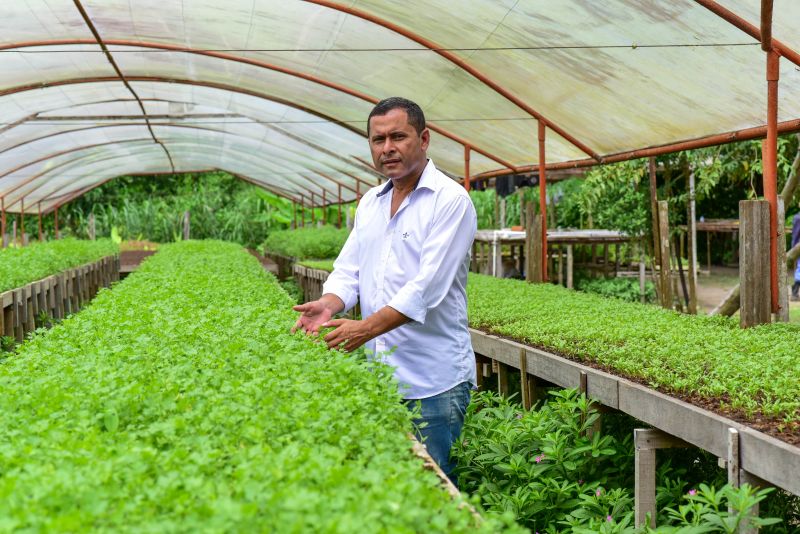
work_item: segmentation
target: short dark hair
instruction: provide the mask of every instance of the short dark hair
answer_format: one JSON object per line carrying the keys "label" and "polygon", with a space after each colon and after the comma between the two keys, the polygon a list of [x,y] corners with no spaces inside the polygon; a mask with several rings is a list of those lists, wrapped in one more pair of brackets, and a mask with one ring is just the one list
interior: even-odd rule
{"label": "short dark hair", "polygon": [[423,111],[418,104],[410,100],[400,97],[389,97],[377,103],[368,116],[367,131],[369,135],[369,122],[373,116],[383,116],[395,109],[402,109],[407,112],[408,122],[416,131],[419,135],[426,127],[426,123]]}

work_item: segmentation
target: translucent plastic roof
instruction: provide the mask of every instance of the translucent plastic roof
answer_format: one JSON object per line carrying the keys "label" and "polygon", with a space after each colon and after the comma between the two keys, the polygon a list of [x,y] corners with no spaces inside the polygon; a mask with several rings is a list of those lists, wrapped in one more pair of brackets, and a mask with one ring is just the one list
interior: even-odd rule
{"label": "translucent plastic roof", "polygon": [[[7,211],[49,210],[120,174],[224,169],[284,196],[317,204],[351,200],[378,181],[365,139],[366,117],[375,101],[393,95],[407,96],[422,105],[433,131],[429,154],[438,167],[454,177],[463,177],[465,144],[471,148],[470,175],[529,169],[538,164],[537,122],[546,122],[546,165],[553,168],[635,157],[634,151],[765,126],[766,118],[765,54],[756,38],[719,15],[726,10],[760,31],[761,0],[681,0],[669,3],[649,0],[497,0],[390,2],[383,1],[141,0],[21,0],[4,4],[0,52],[0,193]],[[783,131],[800,129],[800,1],[774,0],[772,36],[782,42],[779,119]]]}

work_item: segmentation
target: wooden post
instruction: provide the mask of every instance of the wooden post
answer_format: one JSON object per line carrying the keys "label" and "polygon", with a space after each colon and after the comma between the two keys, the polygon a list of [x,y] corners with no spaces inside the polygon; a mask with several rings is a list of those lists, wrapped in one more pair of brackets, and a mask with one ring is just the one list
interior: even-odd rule
{"label": "wooden post", "polygon": [[637,528],[644,526],[647,521],[651,529],[656,527],[656,449],[692,447],[692,445],[659,430],[653,429],[634,429],[635,465],[635,524]]}
{"label": "wooden post", "polygon": [[646,268],[645,261],[644,245],[641,245],[640,255],[639,262],[639,280],[640,300],[642,304],[646,304]]}
{"label": "wooden post", "polygon": [[688,288],[689,294],[688,313],[693,314],[697,314],[697,251],[696,218],[695,175],[693,171],[689,175],[689,196],[688,219]]}
{"label": "wooden post", "polygon": [[506,198],[504,197],[499,200],[499,213],[500,211],[498,228],[506,228]]}
{"label": "wooden post", "polygon": [[88,227],[88,235],[90,240],[94,240],[96,239],[96,235],[95,218],[93,212],[89,214]]}
{"label": "wooden post", "polygon": [[54,220],[55,234],[55,238],[56,240],[60,239],[59,223],[58,218],[58,206],[56,206],[54,212]]}
{"label": "wooden post", "polygon": [[527,267],[526,270],[526,281],[531,282],[538,283],[543,281],[542,272],[542,257],[541,240],[539,239],[542,222],[542,215],[538,214],[534,215],[533,204],[529,202],[526,207],[526,219],[531,222],[526,229],[526,246],[525,251]]}
{"label": "wooden post", "polygon": [[789,322],[789,291],[786,284],[787,278],[787,268],[785,226],[784,222],[785,218],[785,208],[783,199],[779,197],[778,201],[777,218],[778,222],[777,229],[778,234],[777,239],[777,255],[778,293],[778,312],[774,315],[775,322]]}
{"label": "wooden post", "polygon": [[321,202],[322,210],[322,215],[321,219],[323,224],[327,224],[328,223],[327,212],[327,207],[326,190],[322,188],[322,204]]}
{"label": "wooden post", "polygon": [[297,207],[296,203],[293,199],[292,202],[292,214],[293,228],[297,228]]}
{"label": "wooden post", "polygon": [[503,396],[507,396],[509,384],[508,383],[508,366],[502,362],[498,362],[497,374],[498,376],[498,393]]}
{"label": "wooden post", "polygon": [[311,219],[312,227],[316,221],[315,214],[315,201],[314,196],[315,196],[313,192],[310,193],[311,196],[310,203],[311,217]]}
{"label": "wooden post", "polygon": [[342,229],[342,201],[343,203],[342,194],[342,187],[340,183],[337,186],[338,205],[337,203],[337,228]]}
{"label": "wooden post", "polygon": [[527,370],[527,358],[525,349],[520,349],[519,355],[520,365],[520,380],[522,403],[525,410],[530,410],[533,405],[532,381],[528,379],[529,377]]}
{"label": "wooden post", "polygon": [[190,214],[189,210],[185,210],[183,217],[183,240],[190,240]]}
{"label": "wooden post", "polygon": [[574,263],[573,252],[573,244],[567,244],[567,277],[566,288],[572,289],[574,284],[573,283],[573,267]]}
{"label": "wooden post", "polygon": [[653,245],[655,262],[656,266],[661,264],[660,251],[659,224],[657,190],[656,167],[656,162],[655,157],[650,157],[648,162],[650,189],[650,199],[653,234]]}
{"label": "wooden post", "polygon": [[657,205],[659,245],[658,246],[660,262],[660,278],[659,278],[661,306],[667,309],[672,309],[673,300],[670,259],[671,258],[670,249],[669,230],[668,207],[667,201],[658,201]]}
{"label": "wooden post", "polygon": [[[769,245],[768,250],[770,283],[767,289],[770,294],[770,301],[771,311],[776,313],[779,311],[778,290],[785,282],[778,279],[777,234],[778,236],[777,201],[778,196],[777,187],[777,142],[778,92],[780,54],[771,48],[766,55],[767,105],[767,136],[762,142],[763,183],[764,199],[769,202],[770,217],[768,222],[769,230]],[[784,221],[780,221],[781,226]]]}
{"label": "wooden post", "polygon": [[17,217],[14,217],[13,221],[12,222],[12,240],[11,242],[15,247],[17,243]]}
{"label": "wooden post", "polygon": [[739,230],[740,250],[740,324],[742,328],[771,322],[770,266],[769,250],[770,244],[769,227],[770,219],[769,202],[765,200],[754,200],[752,201],[740,201],[740,226]]}

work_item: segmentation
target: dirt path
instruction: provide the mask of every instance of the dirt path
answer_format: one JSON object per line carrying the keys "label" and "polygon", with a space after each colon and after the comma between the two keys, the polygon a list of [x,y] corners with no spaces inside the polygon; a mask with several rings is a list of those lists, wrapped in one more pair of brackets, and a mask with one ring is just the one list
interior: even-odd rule
{"label": "dirt path", "polygon": [[[698,279],[698,306],[701,312],[708,313],[726,298],[730,290],[738,284],[739,280],[738,268],[734,267],[726,267],[712,266],[712,270],[710,275],[699,274]],[[800,302],[790,302],[790,321],[800,323]]]}

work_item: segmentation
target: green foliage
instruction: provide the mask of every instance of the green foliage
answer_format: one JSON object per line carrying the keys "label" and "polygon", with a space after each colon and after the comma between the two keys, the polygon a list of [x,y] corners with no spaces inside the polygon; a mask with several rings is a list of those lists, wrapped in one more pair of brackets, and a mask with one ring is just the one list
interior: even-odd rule
{"label": "green foliage", "polygon": [[778,418],[795,430],[800,419],[800,383],[796,378],[800,370],[800,326],[776,323],[742,330],[732,318],[683,315],[656,307],[630,303],[572,291],[548,284],[528,284],[518,281],[471,274],[467,288],[471,326],[513,338],[574,359],[592,361],[613,369],[617,373],[638,378],[651,387],[674,393],[696,394],[715,401],[721,409],[733,408],[751,417],[759,412],[769,417]]}
{"label": "green foliage", "polygon": [[347,239],[349,232],[346,228],[339,229],[332,226],[324,226],[320,227],[309,227],[290,230],[277,231],[270,234],[263,245],[264,251],[301,259],[317,259],[334,258],[338,255]]}
{"label": "green foliage", "polygon": [[297,316],[289,308],[292,302],[252,256],[233,244],[190,241],[165,247],[112,290],[102,290],[90,306],[30,340],[0,366],[0,521],[2,531],[59,532],[96,531],[136,532],[497,532],[503,526],[493,518],[476,527],[473,515],[445,492],[437,480],[409,450],[410,413],[402,404],[388,367],[368,365],[362,356],[331,351],[303,335],[288,333]]}
{"label": "green foliage", "polygon": [[0,250],[0,292],[20,287],[26,284],[66,270],[75,267],[98,260],[106,256],[118,254],[119,250],[117,245],[110,240],[84,241],[69,238],[54,241],[34,242],[24,247],[11,247]]}
{"label": "green foliage", "polygon": [[[250,248],[256,248],[272,230],[286,229],[292,221],[294,215],[291,202],[221,171],[167,176],[142,176],[118,178],[78,199],[61,210],[62,219],[66,224],[66,231],[78,236],[88,236],[88,220],[90,212],[95,214],[97,235],[111,235],[115,228],[120,239],[127,240],[145,239],[158,242],[170,242],[181,240],[184,211],[190,211],[191,237],[201,239],[222,239],[239,243]],[[316,209],[316,217],[336,217],[336,208]]]}
{"label": "green foliage", "polygon": [[314,269],[323,270],[328,272],[332,272],[334,268],[333,266],[334,260],[304,260],[298,263],[302,265]]}
{"label": "green foliage", "polygon": [[757,518],[752,508],[765,498],[770,490],[756,491],[744,484],[739,490],[726,485],[719,490],[706,484],[688,490],[681,470],[662,465],[657,474],[658,530],[633,527],[633,446],[630,432],[616,435],[597,431],[590,438],[585,433],[600,416],[583,395],[579,395],[576,390],[551,391],[551,398],[538,409],[526,411],[517,403],[490,392],[475,395],[468,411],[462,435],[454,448],[460,485],[478,495],[488,513],[512,513],[522,525],[536,532],[585,534],[594,533],[732,533],[745,520],[762,527],[779,523],[779,519]]}
{"label": "green foliage", "polygon": [[[597,294],[606,297],[617,298],[629,302],[640,302],[640,291],[639,280],[636,278],[591,278],[583,277],[581,278],[576,278],[575,288],[580,291]],[[653,303],[657,301],[654,284],[650,280],[646,280],[645,285],[645,298],[647,303]]]}

